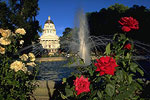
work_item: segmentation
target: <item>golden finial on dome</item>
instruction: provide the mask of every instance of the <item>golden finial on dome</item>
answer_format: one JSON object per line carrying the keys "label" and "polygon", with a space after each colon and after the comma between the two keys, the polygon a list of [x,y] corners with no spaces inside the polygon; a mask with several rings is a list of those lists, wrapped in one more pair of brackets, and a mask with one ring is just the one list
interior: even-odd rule
{"label": "golden finial on dome", "polygon": [[50,20],[50,16],[48,16],[48,20]]}

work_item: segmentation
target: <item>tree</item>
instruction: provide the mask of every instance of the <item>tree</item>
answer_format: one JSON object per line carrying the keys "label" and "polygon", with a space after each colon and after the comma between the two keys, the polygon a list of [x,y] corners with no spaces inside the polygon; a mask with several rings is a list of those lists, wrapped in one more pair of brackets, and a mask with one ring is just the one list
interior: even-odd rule
{"label": "tree", "polygon": [[108,6],[108,11],[109,9],[113,11],[118,11],[120,13],[124,13],[127,9],[128,11],[129,7],[125,6],[122,4],[114,3],[116,4],[109,7]]}
{"label": "tree", "polygon": [[9,17],[11,13],[10,12],[10,11],[5,2],[0,2],[0,28],[7,29],[12,29],[12,24],[10,22],[10,17]]}
{"label": "tree", "polygon": [[24,38],[23,38],[25,41],[24,46],[30,45],[33,42],[31,41],[35,41],[39,38],[38,31],[41,32],[41,26],[40,28],[39,23],[37,19],[36,18],[36,17],[38,13],[39,8],[38,7],[38,0],[30,0],[32,1],[26,0],[9,0],[7,6],[5,2],[1,2],[1,6],[2,6],[0,10],[3,10],[0,12],[0,16],[1,14],[3,15],[1,16],[0,17],[0,24],[3,28],[5,28],[3,27],[8,28],[14,31],[16,29],[20,27],[20,28],[24,28],[26,30],[26,34]]}
{"label": "tree", "polygon": [[64,29],[66,30],[63,32],[63,36],[60,37],[60,46],[61,50],[66,52],[67,51],[69,50],[69,46],[71,41],[72,41],[72,33],[73,29],[68,27]]}
{"label": "tree", "polygon": [[[16,24],[17,26],[21,26],[25,28],[27,30],[27,34],[26,34],[24,39],[26,40],[25,43],[27,45],[31,44],[31,42],[37,40],[39,38],[38,33],[38,31],[41,31],[41,26],[40,28],[38,20],[36,20],[36,17],[38,13],[39,8],[38,7],[38,0],[31,0],[33,1],[25,0],[19,0],[17,3],[16,0],[9,0],[10,2],[9,6],[15,14],[12,15],[13,19],[12,17],[12,20],[14,23],[17,22]],[[16,16],[19,18],[20,18],[20,20],[16,19],[13,18]]]}

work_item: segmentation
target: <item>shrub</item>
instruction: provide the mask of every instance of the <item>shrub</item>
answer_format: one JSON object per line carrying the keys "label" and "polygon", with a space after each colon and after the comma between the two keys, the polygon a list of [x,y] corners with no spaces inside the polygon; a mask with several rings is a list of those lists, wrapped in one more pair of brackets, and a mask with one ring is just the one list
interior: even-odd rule
{"label": "shrub", "polygon": [[36,65],[34,61],[35,61],[35,57],[33,53],[26,54],[20,55],[19,54],[18,50],[22,48],[24,40],[22,40],[23,35],[27,32],[22,28],[18,28],[15,32],[10,31],[12,30],[6,29],[8,30],[0,29],[0,100],[26,100],[30,99],[32,92],[35,88],[37,86],[35,81],[35,78],[37,71]]}

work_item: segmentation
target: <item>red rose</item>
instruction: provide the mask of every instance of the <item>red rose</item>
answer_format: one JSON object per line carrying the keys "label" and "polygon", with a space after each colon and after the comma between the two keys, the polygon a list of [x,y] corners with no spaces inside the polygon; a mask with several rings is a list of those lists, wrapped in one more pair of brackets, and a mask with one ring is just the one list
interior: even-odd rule
{"label": "red rose", "polygon": [[124,47],[124,49],[132,50],[131,49],[131,44],[126,44]]}
{"label": "red rose", "polygon": [[122,29],[124,32],[129,32],[131,29],[127,26],[123,26]]}
{"label": "red rose", "polygon": [[104,75],[105,74],[114,75],[114,71],[116,71],[115,67],[119,66],[117,65],[115,59],[111,58],[113,57],[105,56],[107,57],[102,57],[99,59],[97,59],[97,63],[93,64],[98,68],[95,70],[100,72],[100,76]]}
{"label": "red rose", "polygon": [[137,20],[132,18],[133,17],[125,17],[121,18],[118,22],[123,26],[122,30],[126,32],[128,32],[132,29],[139,29],[139,24]]}
{"label": "red rose", "polygon": [[82,74],[80,78],[78,76],[76,79],[75,81],[74,79],[75,91],[77,91],[77,95],[78,95],[83,92],[89,92],[90,91],[89,87],[90,85],[90,81],[89,83],[88,78],[84,78]]}

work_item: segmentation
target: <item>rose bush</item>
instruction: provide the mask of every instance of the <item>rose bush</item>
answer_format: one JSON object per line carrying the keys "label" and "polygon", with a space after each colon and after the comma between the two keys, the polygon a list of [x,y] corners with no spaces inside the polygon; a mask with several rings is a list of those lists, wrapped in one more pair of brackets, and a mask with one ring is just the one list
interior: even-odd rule
{"label": "rose bush", "polygon": [[20,50],[24,42],[21,43],[21,45],[19,41],[23,41],[22,38],[26,33],[26,31],[22,28],[16,29],[15,33],[8,29],[6,30],[1,28],[0,31],[0,100],[29,100],[31,95],[32,95],[33,90],[37,87],[35,79],[37,71],[36,64],[34,63],[35,59],[35,57],[32,53],[19,55],[21,54],[18,53],[19,48]]}
{"label": "rose bush", "polygon": [[[81,66],[78,66],[78,70],[77,73],[73,73],[72,76],[63,79],[62,85],[57,88],[54,94],[54,100],[64,100],[62,99],[69,100],[135,100],[139,99],[144,85],[144,80],[140,77],[144,77],[144,72],[132,58],[133,52],[134,54],[134,45],[132,41],[132,40],[127,37],[126,38],[126,34],[116,33],[115,35],[114,33],[113,41],[106,46],[106,51],[105,49],[104,55],[100,55],[100,57],[91,63],[91,65],[85,67]],[[123,32],[128,32],[132,30],[133,29],[139,29],[138,22],[137,20],[131,17],[122,17],[118,22],[123,26],[122,28]],[[83,78],[86,77],[86,79]]]}

